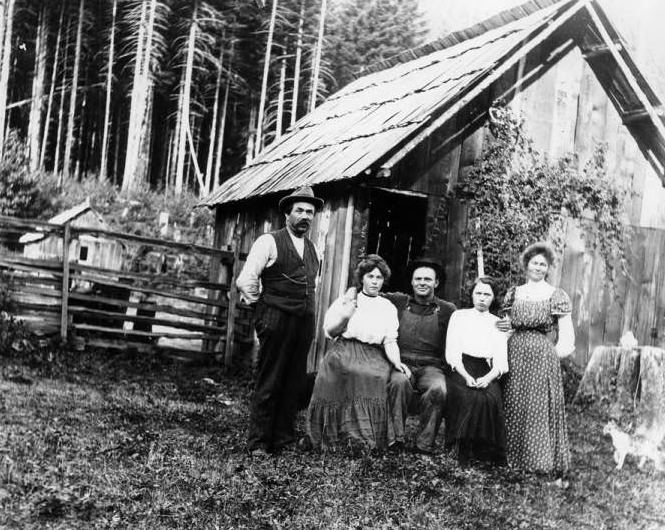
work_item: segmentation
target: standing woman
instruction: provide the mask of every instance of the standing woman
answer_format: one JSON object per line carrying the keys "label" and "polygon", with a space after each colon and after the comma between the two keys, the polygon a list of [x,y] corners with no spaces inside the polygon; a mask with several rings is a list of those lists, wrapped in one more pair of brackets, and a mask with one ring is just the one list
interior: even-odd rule
{"label": "standing woman", "polygon": [[325,355],[317,375],[307,415],[307,428],[309,437],[314,447],[329,448],[340,442],[354,441],[370,449],[386,449],[395,439],[392,416],[388,405],[387,387],[392,369],[399,370],[409,376],[408,369],[401,361],[397,343],[398,325],[397,310],[391,302],[378,295],[384,284],[390,277],[390,270],[384,259],[375,254],[362,258],[355,271],[355,287],[351,287],[346,294],[335,301],[327,311],[324,321],[324,328],[327,336],[337,339]]}
{"label": "standing woman", "polygon": [[514,332],[508,342],[508,360],[510,367],[504,390],[504,403],[506,419],[508,464],[528,471],[561,474],[568,470],[570,462],[560,358],[570,355],[574,350],[574,333],[571,316],[572,303],[564,291],[549,284],[546,280],[548,272],[555,262],[555,252],[548,243],[538,242],[528,247],[521,256],[521,261],[526,273],[526,284],[510,288],[504,300],[504,308],[509,316],[509,322]]}
{"label": "standing woman", "polygon": [[490,277],[480,277],[475,282],[472,292],[473,308],[456,310],[450,318],[447,334],[445,357],[453,372],[447,376],[448,402],[446,409],[446,448],[454,451],[460,463],[464,464],[473,457],[479,460],[499,464],[505,464],[506,435],[503,402],[498,378],[508,372],[507,353],[507,335],[496,328],[497,317],[489,311],[496,307],[496,283]]}

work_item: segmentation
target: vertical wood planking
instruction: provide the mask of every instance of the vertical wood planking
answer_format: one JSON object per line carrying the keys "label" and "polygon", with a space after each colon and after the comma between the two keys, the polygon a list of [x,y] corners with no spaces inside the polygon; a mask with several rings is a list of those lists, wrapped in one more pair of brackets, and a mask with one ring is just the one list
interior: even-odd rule
{"label": "vertical wood planking", "polygon": [[[522,99],[522,110],[526,119],[525,124],[527,132],[532,138],[537,148],[546,152],[549,148],[553,132],[552,127],[556,96],[556,75],[557,65],[542,76],[523,92]],[[545,61],[544,50],[540,49],[539,62]],[[538,56],[534,50],[534,58]]]}
{"label": "vertical wood planking", "polygon": [[[446,249],[446,282],[445,297],[458,305],[461,301],[461,293],[463,289],[464,253],[464,246],[466,238],[468,211],[467,205],[457,201],[451,205],[448,225]],[[457,176],[457,181],[463,181],[474,163],[481,155],[484,136],[484,129],[479,129],[462,142],[459,161],[459,170]]]}
{"label": "vertical wood planking", "polygon": [[[337,197],[324,203],[324,208],[320,215],[327,219],[327,228],[325,232],[325,242],[320,281],[318,286],[315,325],[315,337],[308,358],[308,371],[316,371],[319,360],[325,352],[326,340],[323,331],[323,320],[326,311],[333,300],[335,291],[339,284],[339,263],[336,268],[335,258],[336,254],[340,254],[343,242],[338,236],[339,224],[344,222],[344,215],[340,214],[339,210],[343,200]],[[334,282],[337,275],[337,283]]]}
{"label": "vertical wood planking", "polygon": [[66,222],[63,227],[62,256],[63,278],[62,276],[61,319],[60,323],[61,337],[62,341],[65,342],[68,336],[68,312],[69,290],[69,275],[70,271],[69,266],[69,255],[71,236],[71,227],[69,222]]}
{"label": "vertical wood planking", "polygon": [[229,286],[229,301],[227,317],[226,335],[224,359],[225,369],[229,370],[232,366],[234,350],[234,339],[236,312],[239,295],[236,285],[236,280],[241,269],[240,264],[240,216],[238,213],[234,238],[233,261],[231,279]]}
{"label": "vertical wood planking", "polygon": [[551,160],[558,158],[574,151],[575,126],[578,104],[578,93],[582,74],[583,60],[579,51],[576,47],[564,57],[547,75],[554,75],[554,93],[555,97],[552,121],[552,131],[547,152]]}

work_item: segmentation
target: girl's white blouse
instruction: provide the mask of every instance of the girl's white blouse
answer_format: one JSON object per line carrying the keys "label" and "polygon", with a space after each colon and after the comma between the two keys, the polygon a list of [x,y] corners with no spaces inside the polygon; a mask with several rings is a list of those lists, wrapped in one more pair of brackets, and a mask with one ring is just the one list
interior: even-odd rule
{"label": "girl's white blouse", "polygon": [[507,334],[498,330],[495,325],[498,317],[488,312],[480,312],[474,308],[457,310],[452,314],[448,325],[445,357],[447,362],[457,371],[462,364],[462,353],[475,357],[491,359],[493,364],[502,374],[508,372],[507,349]]}

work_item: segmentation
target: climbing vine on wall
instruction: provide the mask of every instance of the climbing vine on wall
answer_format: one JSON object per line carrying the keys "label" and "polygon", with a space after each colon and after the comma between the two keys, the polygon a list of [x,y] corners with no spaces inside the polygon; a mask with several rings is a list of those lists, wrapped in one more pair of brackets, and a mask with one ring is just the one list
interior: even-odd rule
{"label": "climbing vine on wall", "polygon": [[529,244],[538,240],[549,240],[559,251],[563,251],[566,223],[570,220],[577,220],[583,228],[583,235],[587,249],[598,249],[604,260],[608,281],[612,281],[625,262],[628,231],[624,212],[627,190],[607,174],[606,146],[598,146],[589,161],[582,165],[576,156],[571,154],[552,161],[535,149],[532,141],[525,133],[523,119],[504,107],[493,107],[490,111],[490,130],[491,136],[480,159],[476,162],[463,182],[459,182],[448,197],[444,198],[445,205],[457,200],[468,204],[467,234],[464,242],[465,262],[465,285],[469,285],[477,275],[477,249],[482,247],[485,273],[498,277],[504,288],[511,284],[521,283],[523,277],[519,260],[520,253]]}

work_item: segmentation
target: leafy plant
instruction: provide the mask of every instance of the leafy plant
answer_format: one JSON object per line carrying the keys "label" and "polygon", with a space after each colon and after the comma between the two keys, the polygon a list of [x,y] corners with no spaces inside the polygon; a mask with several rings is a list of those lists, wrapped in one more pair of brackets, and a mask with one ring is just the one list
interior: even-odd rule
{"label": "leafy plant", "polygon": [[586,246],[591,250],[597,249],[603,257],[608,281],[612,281],[616,275],[617,264],[622,267],[626,260],[626,245],[629,227],[624,223],[624,207],[627,191],[607,175],[606,146],[598,146],[590,160],[582,166],[577,156],[570,154],[552,162],[535,148],[533,142],[525,133],[523,120],[504,107],[493,107],[490,111],[490,131],[493,137],[487,144],[482,155],[465,178],[440,205],[440,215],[446,215],[449,201],[458,200],[468,204],[468,225],[465,246],[465,284],[470,285],[477,274],[477,249],[482,248],[486,272],[498,277],[504,288],[518,281],[522,274],[519,256],[525,247],[537,240],[549,240],[559,252],[563,250],[566,224],[569,220],[578,221],[582,227]]}
{"label": "leafy plant", "polygon": [[41,174],[28,171],[28,159],[26,146],[15,130],[10,130],[4,144],[4,150],[2,160],[0,160],[0,215],[4,215],[25,218],[37,217],[44,209],[48,209],[51,192],[50,186],[44,186]]}

